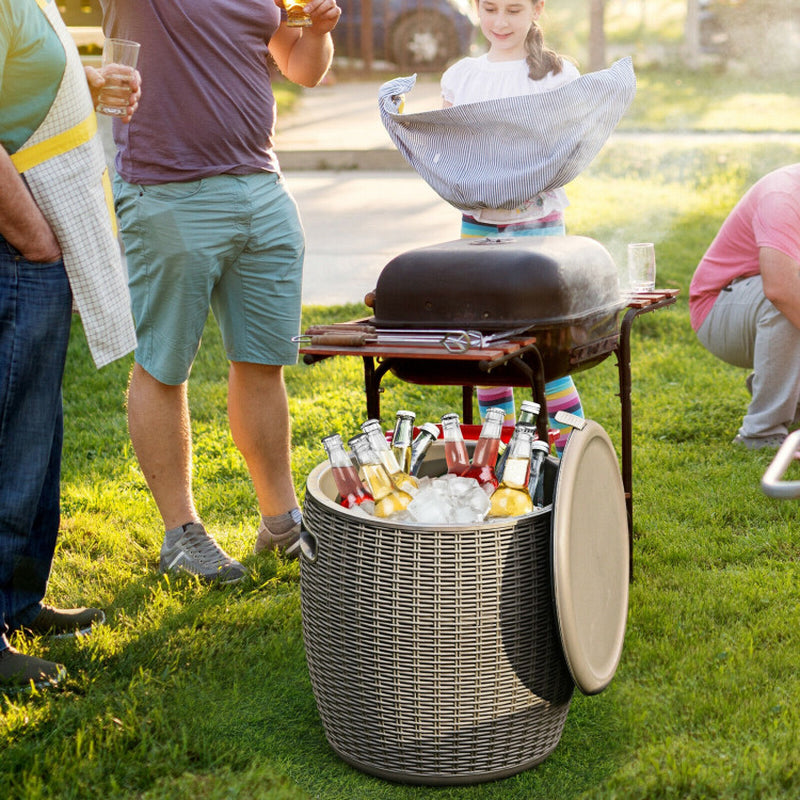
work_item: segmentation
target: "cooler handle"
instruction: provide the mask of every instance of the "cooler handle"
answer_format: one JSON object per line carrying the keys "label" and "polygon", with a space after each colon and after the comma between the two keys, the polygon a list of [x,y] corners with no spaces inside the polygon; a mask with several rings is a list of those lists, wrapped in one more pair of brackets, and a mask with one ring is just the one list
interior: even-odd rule
{"label": "cooler handle", "polygon": [[304,527],[301,528],[299,540],[300,551],[303,558],[310,563],[315,563],[318,553],[318,543],[316,537]]}
{"label": "cooler handle", "polygon": [[761,481],[761,487],[764,493],[771,497],[782,499],[790,499],[800,497],[800,481],[796,480],[790,481],[781,480],[791,464],[795,459],[800,448],[800,429],[788,435],[774,457],[764,474]]}

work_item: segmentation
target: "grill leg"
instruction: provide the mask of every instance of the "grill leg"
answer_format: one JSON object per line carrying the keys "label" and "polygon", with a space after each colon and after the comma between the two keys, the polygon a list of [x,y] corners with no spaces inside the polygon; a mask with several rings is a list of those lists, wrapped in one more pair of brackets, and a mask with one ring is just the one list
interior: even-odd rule
{"label": "grill leg", "polygon": [[474,386],[462,386],[462,419],[464,424],[473,424],[473,400]]}
{"label": "grill leg", "polygon": [[367,418],[372,419],[380,419],[380,384],[382,375],[376,375],[374,360],[371,356],[364,356],[363,359],[367,413]]}
{"label": "grill leg", "polygon": [[631,310],[625,315],[621,324],[619,343],[616,351],[619,374],[619,394],[621,409],[622,482],[624,490],[628,524],[630,580],[633,581],[633,514],[632,491],[632,421],[631,390],[632,386],[630,352],[630,332],[633,321],[637,315],[637,310]]}

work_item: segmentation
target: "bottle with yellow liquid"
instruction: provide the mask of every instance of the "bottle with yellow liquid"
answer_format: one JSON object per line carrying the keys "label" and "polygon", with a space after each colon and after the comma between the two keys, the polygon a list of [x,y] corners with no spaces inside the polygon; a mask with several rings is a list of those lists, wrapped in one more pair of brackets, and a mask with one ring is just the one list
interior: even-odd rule
{"label": "bottle with yellow liquid", "polygon": [[396,419],[391,444],[391,449],[402,471],[411,476],[411,463],[413,430],[416,414],[412,411],[401,410],[396,412]]}
{"label": "bottle with yellow liquid", "polygon": [[413,498],[410,494],[397,488],[392,481],[378,454],[374,449],[366,432],[351,438],[348,443],[354,456],[363,471],[365,481],[374,499],[374,514],[378,517],[389,517],[396,513],[405,509]]}
{"label": "bottle with yellow liquid", "polygon": [[385,436],[380,422],[374,418],[362,423],[361,428],[368,438],[373,450],[377,453],[380,461],[388,473],[392,482],[397,489],[412,495],[416,493],[419,488],[419,480],[403,471]]}
{"label": "bottle with yellow liquid", "polygon": [[528,426],[518,426],[508,448],[509,452],[506,462],[502,481],[490,497],[489,517],[510,517],[530,513],[533,509],[533,502],[528,489],[529,475],[531,462],[532,432]]}
{"label": "bottle with yellow liquid", "polygon": [[[538,417],[540,410],[540,404],[530,400],[523,400],[520,407],[520,412],[517,420],[516,425],[529,425],[535,430]],[[503,473],[505,466],[505,462],[508,456],[509,450],[508,445],[504,448],[501,443],[500,452],[495,468],[496,477],[502,482]]]}

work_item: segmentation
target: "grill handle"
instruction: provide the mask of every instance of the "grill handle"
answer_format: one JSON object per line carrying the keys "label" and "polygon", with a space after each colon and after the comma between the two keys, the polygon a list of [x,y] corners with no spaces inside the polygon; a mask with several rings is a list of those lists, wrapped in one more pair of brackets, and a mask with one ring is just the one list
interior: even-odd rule
{"label": "grill handle", "polygon": [[781,480],[796,457],[800,448],[800,429],[787,436],[762,477],[761,488],[766,495],[780,499],[791,499],[800,497],[800,480],[788,481]]}

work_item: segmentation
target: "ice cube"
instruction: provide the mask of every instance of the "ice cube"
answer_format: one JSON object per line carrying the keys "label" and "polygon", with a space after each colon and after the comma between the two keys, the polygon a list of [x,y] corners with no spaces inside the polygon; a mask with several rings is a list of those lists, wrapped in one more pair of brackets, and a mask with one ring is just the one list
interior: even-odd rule
{"label": "ice cube", "polygon": [[446,505],[442,503],[441,498],[435,490],[431,489],[418,492],[407,508],[408,513],[412,516],[415,521],[426,524],[439,524],[447,522]]}

